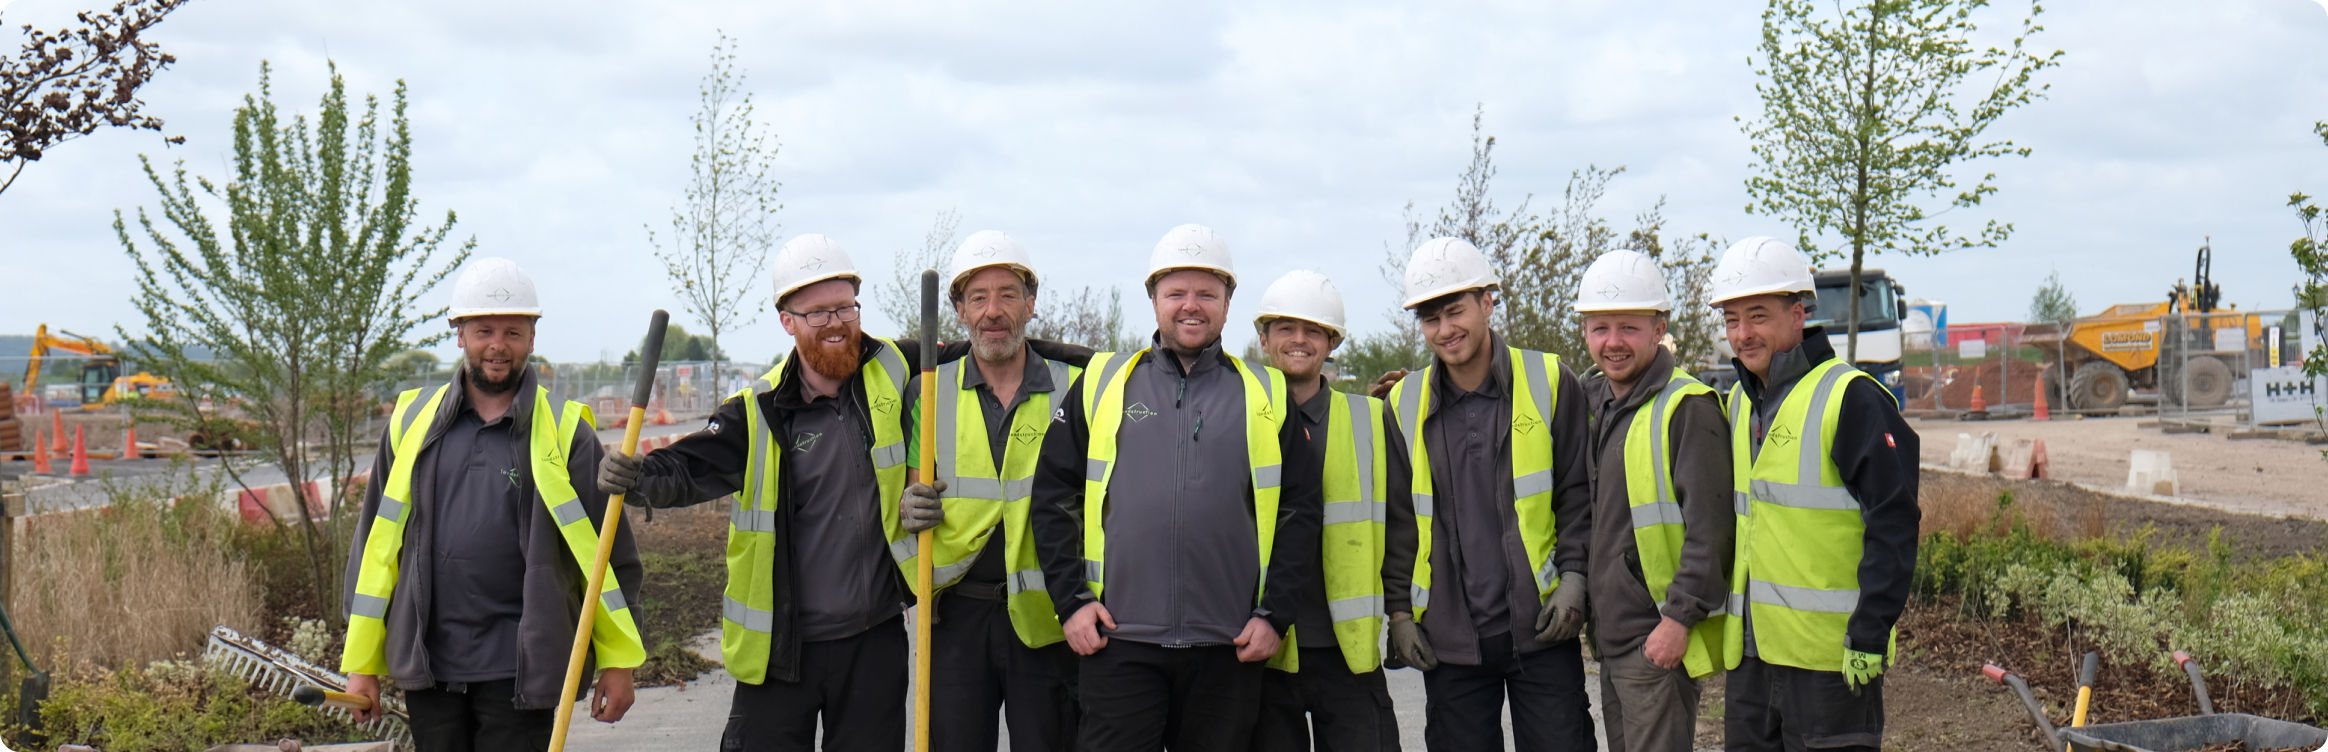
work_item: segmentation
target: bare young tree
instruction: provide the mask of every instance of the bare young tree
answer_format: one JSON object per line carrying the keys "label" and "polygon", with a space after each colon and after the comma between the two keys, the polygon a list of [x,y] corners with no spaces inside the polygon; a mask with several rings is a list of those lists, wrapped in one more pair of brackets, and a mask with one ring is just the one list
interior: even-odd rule
{"label": "bare young tree", "polygon": [[[0,173],[0,193],[4,193],[31,162],[38,161],[54,146],[109,126],[159,131],[164,121],[144,113],[137,91],[176,59],[142,36],[186,0],[125,0],[108,12],[82,12],[75,17],[82,26],[47,32],[24,26],[25,43],[14,59],[0,61]],[[167,143],[183,143],[183,137],[169,137]]]}
{"label": "bare young tree", "polygon": [[759,282],[770,250],[781,235],[776,213],[784,207],[778,198],[782,183],[774,177],[774,161],[780,145],[757,121],[751,94],[743,89],[745,73],[736,66],[735,40],[722,32],[712,51],[712,70],[702,78],[699,111],[691,118],[696,138],[684,203],[672,209],[669,246],[649,228],[648,237],[664,267],[684,310],[701,322],[716,348],[721,333],[751,324],[773,303]]}
{"label": "bare young tree", "polygon": [[[960,211],[948,208],[935,216],[920,248],[901,251],[896,255],[891,281],[875,303],[876,308],[903,329],[895,336],[919,338],[921,275],[924,270],[936,269],[943,275],[948,265],[958,234]],[[947,302],[945,289],[939,289],[941,314],[937,323],[938,338],[943,342],[961,341],[966,335]]]}

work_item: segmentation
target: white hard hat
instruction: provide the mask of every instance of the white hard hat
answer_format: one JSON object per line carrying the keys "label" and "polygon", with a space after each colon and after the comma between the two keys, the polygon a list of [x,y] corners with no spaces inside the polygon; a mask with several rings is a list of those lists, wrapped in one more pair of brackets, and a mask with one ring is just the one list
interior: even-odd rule
{"label": "white hard hat", "polygon": [[1036,276],[1031,266],[1031,260],[1023,247],[1008,235],[994,230],[982,230],[971,235],[954,251],[949,267],[948,286],[949,296],[955,295],[970,276],[987,267],[1004,266],[1017,272],[1030,290],[1036,287]]}
{"label": "white hard hat", "polygon": [[1294,270],[1274,281],[1262,294],[1255,319],[1256,329],[1265,334],[1270,321],[1279,318],[1291,318],[1315,323],[1329,330],[1335,339],[1346,339],[1344,300],[1335,286],[1324,274],[1307,270]]}
{"label": "white hard hat", "polygon": [[1574,309],[1580,313],[1653,310],[1660,312],[1671,312],[1672,305],[1664,278],[1656,261],[1647,255],[1630,249],[1620,249],[1607,252],[1596,259],[1581,273]]}
{"label": "white hard hat", "polygon": [[1460,238],[1442,237],[1427,241],[1415,250],[1406,265],[1404,281],[1404,308],[1411,309],[1425,302],[1451,294],[1499,285],[1499,281],[1482,253],[1474,245]]}
{"label": "white hard hat", "polygon": [[796,237],[786,243],[778,252],[773,266],[772,277],[779,305],[790,294],[810,285],[830,279],[845,278],[855,282],[862,281],[846,251],[836,242],[824,235],[811,233]]}
{"label": "white hard hat", "polygon": [[1788,243],[1773,238],[1757,236],[1739,241],[1725,250],[1714,266],[1709,285],[1709,304],[1716,306],[1728,301],[1758,295],[1814,292],[1815,288],[1811,260]]}
{"label": "white hard hat", "polygon": [[455,323],[470,317],[498,315],[516,315],[538,317],[542,315],[535,286],[529,276],[512,260],[496,257],[487,257],[474,260],[456,281],[448,318]]}
{"label": "white hard hat", "polygon": [[1232,292],[1236,283],[1232,260],[1226,243],[1209,227],[1193,224],[1183,224],[1168,231],[1153,247],[1145,284],[1151,290],[1158,279],[1169,272],[1184,269],[1200,269],[1210,271],[1222,277]]}

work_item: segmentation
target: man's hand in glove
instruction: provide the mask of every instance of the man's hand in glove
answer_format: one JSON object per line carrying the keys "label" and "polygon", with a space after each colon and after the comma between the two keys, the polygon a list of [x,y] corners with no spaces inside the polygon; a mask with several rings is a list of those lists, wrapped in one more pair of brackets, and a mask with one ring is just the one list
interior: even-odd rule
{"label": "man's hand in glove", "polygon": [[[627,455],[617,451],[606,451],[600,464],[597,482],[598,489],[609,496],[626,494],[638,488],[643,468],[643,457],[638,455]],[[643,500],[630,499],[627,503],[642,504]]]}
{"label": "man's hand in glove", "polygon": [[1536,639],[1539,643],[1556,644],[1576,639],[1584,626],[1587,597],[1585,575],[1575,572],[1563,572],[1557,587],[1539,612],[1536,625],[1537,631]]}
{"label": "man's hand in glove", "polygon": [[1885,657],[1880,654],[1860,652],[1847,647],[1845,652],[1843,672],[1847,688],[1856,693],[1863,687],[1870,685],[1880,677],[1886,669]]}
{"label": "man's hand in glove", "polygon": [[916,483],[906,487],[901,503],[901,524],[906,532],[915,534],[938,527],[945,520],[940,495],[948,485],[941,480],[930,483]]}
{"label": "man's hand in glove", "polygon": [[1427,638],[1419,624],[1413,621],[1409,612],[1402,611],[1391,614],[1389,625],[1389,638],[1393,657],[1405,665],[1425,671],[1435,670],[1438,664]]}

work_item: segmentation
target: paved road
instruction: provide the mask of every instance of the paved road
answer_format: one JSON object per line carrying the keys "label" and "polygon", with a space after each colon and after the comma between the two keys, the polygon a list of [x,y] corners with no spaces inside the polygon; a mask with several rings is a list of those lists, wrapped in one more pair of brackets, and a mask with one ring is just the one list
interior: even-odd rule
{"label": "paved road", "polygon": [[[686,687],[663,687],[640,690],[637,703],[620,724],[604,724],[589,720],[586,708],[578,711],[569,739],[575,750],[603,750],[644,748],[648,743],[661,750],[716,750],[730,706],[735,681],[722,670],[708,672]],[[1424,690],[1421,673],[1411,670],[1397,670],[1389,673],[1389,687],[1396,707],[1403,749],[1424,750],[1423,729]],[[1587,662],[1587,694],[1591,699],[1597,739],[1600,714],[1598,664]],[[717,633],[698,638],[694,648],[711,660],[718,661]],[[1511,747],[1509,713],[1504,722],[1507,749]],[[900,733],[902,738],[911,734],[911,722]]]}

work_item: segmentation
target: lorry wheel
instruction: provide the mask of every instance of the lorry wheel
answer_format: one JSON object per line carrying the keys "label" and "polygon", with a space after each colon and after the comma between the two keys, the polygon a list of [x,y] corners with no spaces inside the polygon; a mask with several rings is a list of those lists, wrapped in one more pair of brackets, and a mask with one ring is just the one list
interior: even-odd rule
{"label": "lorry wheel", "polygon": [[2172,385],[2176,390],[2184,392],[2188,400],[2182,403],[2189,408],[2208,408],[2219,407],[2227,403],[2232,389],[2233,377],[2229,366],[2218,358],[2210,356],[2196,356],[2185,364],[2185,373]]}
{"label": "lorry wheel", "polygon": [[2128,391],[2128,381],[2126,373],[2114,364],[2097,360],[2079,366],[2071,378],[2068,397],[2071,408],[2081,410],[2115,410],[2125,403]]}

